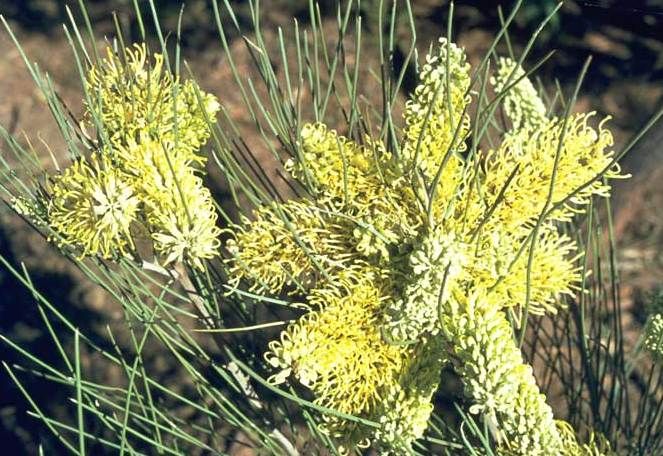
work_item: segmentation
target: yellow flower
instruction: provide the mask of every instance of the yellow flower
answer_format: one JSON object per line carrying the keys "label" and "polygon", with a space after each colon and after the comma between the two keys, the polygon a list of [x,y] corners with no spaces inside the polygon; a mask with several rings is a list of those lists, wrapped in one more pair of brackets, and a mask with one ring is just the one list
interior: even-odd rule
{"label": "yellow flower", "polygon": [[[601,178],[571,196],[573,192],[611,165],[615,154],[610,148],[613,143],[612,133],[603,127],[607,119],[600,123],[597,130],[587,124],[593,114],[573,114],[569,119],[563,139],[563,120],[553,119],[534,131],[524,129],[507,136],[497,150],[490,151],[486,157],[486,171],[482,189],[483,199],[477,202],[484,208],[476,213],[485,213],[486,209],[494,205],[501,192],[504,196],[488,223],[490,227],[498,225],[508,232],[528,230],[544,208],[550,189],[554,171],[556,155],[562,138],[551,200],[551,204],[561,204],[560,208],[551,214],[551,220],[568,221],[588,203],[592,195],[609,197],[610,187]],[[607,178],[621,178],[619,166],[615,164],[605,173]],[[508,181],[515,169],[515,177]]]}
{"label": "yellow flower", "polygon": [[[418,167],[429,180],[433,179],[448,152],[459,152],[465,150],[465,141],[470,125],[469,115],[465,110],[469,103],[470,67],[463,50],[444,38],[440,38],[436,52],[426,56],[426,62],[419,75],[420,83],[416,88],[413,96],[406,104],[405,120],[406,126],[403,151],[403,158],[412,166]],[[445,168],[446,173],[444,181],[454,177],[461,167],[461,161],[451,153],[451,159]]]}
{"label": "yellow flower", "polygon": [[[577,245],[565,235],[560,235],[553,226],[544,226],[540,232],[535,247],[529,281],[530,298],[528,312],[534,315],[553,314],[557,312],[559,297],[563,295],[572,296],[581,279],[580,269],[576,262]],[[512,307],[524,307],[528,284],[528,267],[530,247],[531,243],[527,243],[527,247],[518,258],[515,258],[521,239],[515,239],[508,233],[500,233],[500,236],[486,236],[485,243],[478,251],[477,258],[469,262],[470,274],[477,286],[488,289],[495,285],[491,292],[500,296],[505,306]],[[508,269],[513,260],[514,264]]]}
{"label": "yellow flower", "polygon": [[231,284],[237,287],[242,279],[250,279],[252,291],[263,289],[277,294],[286,286],[292,290],[296,287],[306,290],[320,286],[322,282],[332,278],[337,282],[342,275],[347,281],[353,275],[360,276],[359,272],[353,274],[354,269],[351,262],[359,257],[358,252],[352,252],[352,235],[347,220],[336,220],[326,211],[316,210],[316,208],[303,202],[292,201],[278,206],[262,206],[253,212],[254,220],[243,217],[243,224],[246,228],[238,226],[232,231],[232,237],[226,245],[233,257],[228,260]]}
{"label": "yellow flower", "polygon": [[78,159],[60,175],[54,177],[51,192],[51,198],[48,205],[48,224],[56,234],[52,238],[59,246],[69,246],[79,250],[81,256],[90,255],[99,255],[104,258],[110,258],[128,253],[128,249],[133,248],[129,227],[136,217],[140,202],[128,178],[113,166],[109,160],[103,156],[93,155],[89,162],[83,158]]}
{"label": "yellow flower", "polygon": [[449,361],[442,339],[438,337],[424,338],[416,345],[409,350],[400,373],[398,385],[390,385],[388,390],[382,394],[383,399],[380,408],[376,410],[374,420],[382,424],[374,433],[374,437],[384,454],[402,454],[411,452],[412,446],[415,441],[423,436],[434,408],[431,399],[439,387],[441,370]]}
{"label": "yellow flower", "polygon": [[449,344],[455,369],[463,379],[467,395],[471,398],[474,404],[470,409],[470,413],[480,413],[494,424],[498,432],[498,448],[505,450],[500,454],[529,455],[554,455],[559,453],[562,447],[562,441],[556,429],[551,408],[545,402],[545,396],[539,392],[530,366],[523,362],[522,355],[513,338],[513,330],[504,313],[500,311],[501,303],[493,301],[495,295],[475,294],[467,297],[457,292],[452,298],[444,304],[442,330]]}
{"label": "yellow flower", "polygon": [[188,161],[190,157],[182,153],[171,143],[143,139],[140,143],[130,140],[127,146],[116,146],[115,153],[121,160],[121,165],[127,168],[127,174],[131,173],[135,187],[144,204],[145,213],[156,251],[162,258],[163,265],[167,265],[189,259],[197,268],[202,268],[202,259],[209,259],[216,255],[220,244],[219,238],[220,230],[216,225],[217,215],[211,194]]}
{"label": "yellow flower", "polygon": [[446,301],[457,286],[466,266],[468,246],[458,242],[453,235],[427,236],[409,256],[410,267],[404,278],[407,284],[400,297],[387,308],[385,314],[384,329],[390,341],[399,343],[416,342],[425,334],[436,335],[440,329],[438,317],[439,302]]}
{"label": "yellow flower", "polygon": [[[313,290],[309,296],[309,303],[317,308],[289,326],[282,334],[280,340],[271,342],[266,357],[271,365],[282,370],[272,380],[278,383],[291,374],[301,383],[314,391],[317,403],[344,413],[358,415],[370,414],[381,402],[380,391],[395,383],[404,360],[404,349],[387,344],[380,335],[378,322],[380,309],[385,298],[380,290],[369,282],[363,282],[342,290]],[[343,438],[348,422],[331,419],[328,423],[329,431],[332,435]]]}
{"label": "yellow flower", "polygon": [[201,91],[193,80],[182,83],[164,68],[163,56],[155,54],[153,63],[149,62],[145,44],[123,50],[120,56],[107,49],[107,57],[89,71],[86,84],[90,99],[86,105],[86,120],[94,123],[100,134],[108,140],[99,146],[91,167],[83,160],[75,162],[55,183],[49,207],[49,226],[60,235],[59,245],[73,245],[84,255],[99,255],[108,258],[128,253],[127,246],[133,248],[129,226],[135,219],[141,222],[150,234],[159,260],[165,265],[186,260],[198,268],[204,267],[202,261],[218,254],[220,229],[216,225],[217,215],[210,191],[203,184],[201,176],[205,159],[198,151],[210,135],[209,121],[213,120],[220,106],[214,97]]}
{"label": "yellow flower", "polygon": [[[93,127],[100,128],[111,141],[124,143],[139,136],[148,136],[155,140],[176,143],[178,150],[186,154],[189,160],[204,164],[205,158],[198,154],[198,149],[206,142],[210,135],[208,120],[213,120],[220,106],[215,97],[202,91],[194,81],[179,82],[164,66],[164,57],[160,54],[154,54],[153,62],[149,61],[145,43],[122,50],[119,56],[108,47],[106,58],[89,70],[86,85],[91,101],[86,104],[88,121]],[[101,125],[95,125],[95,117],[101,121]]]}
{"label": "yellow flower", "polygon": [[[504,110],[512,124],[511,131],[517,132],[525,130],[531,131],[545,124],[547,120],[546,108],[529,78],[525,76],[525,71],[512,59],[502,57],[498,59],[497,74],[491,80],[496,92],[505,93],[503,101]],[[509,85],[514,85],[507,91]]]}
{"label": "yellow flower", "polygon": [[[252,288],[278,293],[286,286],[298,285],[311,310],[282,333],[280,340],[272,342],[266,358],[277,370],[272,380],[280,383],[291,377],[311,389],[318,403],[380,423],[377,429],[326,416],[324,428],[345,451],[372,443],[386,453],[405,454],[425,432],[443,365],[450,361],[464,383],[471,410],[493,425],[499,455],[578,455],[583,448],[565,426],[557,423],[513,337],[513,328],[505,313],[528,303],[531,314],[556,313],[560,295],[572,294],[580,279],[575,243],[559,232],[555,222],[569,220],[595,196],[609,196],[609,187],[604,180],[579,188],[613,162],[612,137],[602,121],[597,130],[588,125],[591,114],[573,114],[564,133],[561,119],[548,119],[533,86],[524,78],[505,99],[514,127],[495,150],[470,157],[459,156],[470,128],[467,110],[470,89],[469,66],[461,49],[443,39],[420,73],[421,82],[406,107],[402,155],[398,160],[380,144],[366,137],[361,146],[320,124],[305,124],[299,137],[300,155],[286,167],[312,194],[312,199],[260,207],[253,222],[244,219],[228,246],[234,257],[227,260],[235,287],[245,278]],[[550,203],[560,206],[540,224],[530,266],[528,237],[546,205],[553,175],[555,179]],[[502,89],[511,63],[503,60],[495,83]],[[619,178],[619,169],[613,166],[604,177]]]}
{"label": "yellow flower", "polygon": [[310,181],[318,204],[334,212],[339,212],[354,222],[353,235],[356,240],[356,249],[365,256],[376,254],[385,258],[389,257],[388,244],[395,244],[399,239],[414,235],[416,227],[421,223],[414,195],[392,157],[381,144],[367,140],[367,146],[361,146],[318,123],[303,125],[300,142],[302,150],[301,161],[290,162],[287,167],[295,178],[306,184]]}

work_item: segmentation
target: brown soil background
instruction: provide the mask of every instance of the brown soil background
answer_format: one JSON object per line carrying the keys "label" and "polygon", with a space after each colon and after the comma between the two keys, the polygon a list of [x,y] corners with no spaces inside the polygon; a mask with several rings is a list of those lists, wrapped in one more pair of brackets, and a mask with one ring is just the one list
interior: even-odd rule
{"label": "brown soil background", "polygon": [[[595,56],[578,104],[578,110],[597,110],[600,114],[611,115],[618,151],[663,103],[663,1],[642,1],[622,2],[568,1],[534,50],[530,63],[551,49],[560,50],[543,68],[539,76],[549,85],[556,77],[568,91],[588,54]],[[663,283],[663,122],[659,122],[621,164],[634,178],[616,185],[614,203],[616,235],[618,241],[625,325],[636,335],[645,319],[643,308],[648,293]],[[121,309],[45,242],[5,206],[0,207],[0,253],[16,265],[24,263],[38,287],[68,315],[73,315],[88,331],[104,335],[106,325],[120,326],[123,322]],[[72,54],[60,24],[67,21],[64,3],[54,0],[2,0],[0,7],[31,59],[51,75],[58,92],[76,114],[80,112],[80,84]],[[61,156],[65,144],[7,33],[0,31],[0,123],[24,143],[24,133],[42,154],[45,166],[50,166],[44,143]],[[248,147],[259,143],[251,123],[233,86],[232,77],[221,50],[208,1],[191,1],[186,10],[183,32],[184,54],[205,89],[217,95],[238,121]],[[4,372],[0,376],[0,439],[6,454],[36,454],[38,442],[43,442],[49,454],[65,453],[43,427],[25,415],[27,405]],[[0,269],[0,333],[28,346],[48,359],[56,357],[42,329],[32,297],[5,271]],[[465,46],[473,62],[486,50],[499,25],[493,1],[457,1],[456,6],[456,41]],[[447,1],[415,0],[419,44],[422,51],[445,30]],[[123,23],[134,24],[132,31],[137,39],[131,1],[88,1],[88,6],[99,38],[113,36],[111,12],[115,10]],[[306,1],[262,1],[265,33],[273,35],[278,25],[290,29],[293,17],[305,18]],[[549,2],[541,1],[539,7],[525,7],[515,25],[511,39],[516,47],[522,48]],[[369,68],[378,69],[377,56],[367,51],[376,41],[374,26],[371,30],[370,9],[363,37],[367,45],[362,54],[362,76],[367,77]],[[164,29],[174,30],[180,1],[159,1]],[[56,416],[64,416],[65,397],[53,396],[53,391],[36,391],[36,397],[47,403],[47,409]],[[224,199],[227,193],[217,170],[210,169],[210,183],[217,198]],[[248,77],[256,73],[247,57],[239,58],[240,72]],[[0,358],[11,363],[17,358],[4,345],[0,347]],[[84,371],[94,371],[98,362],[93,355],[84,358]],[[324,2],[331,31],[333,27],[333,2]],[[241,55],[245,45],[233,35],[232,49]],[[239,18],[248,20],[245,6],[238,5]],[[237,444],[226,449],[235,454],[243,454]],[[275,177],[275,171],[266,163],[266,172]],[[114,372],[105,372],[104,377],[112,381]],[[164,375],[178,375],[170,372],[164,365]],[[406,91],[414,82],[406,80]]]}

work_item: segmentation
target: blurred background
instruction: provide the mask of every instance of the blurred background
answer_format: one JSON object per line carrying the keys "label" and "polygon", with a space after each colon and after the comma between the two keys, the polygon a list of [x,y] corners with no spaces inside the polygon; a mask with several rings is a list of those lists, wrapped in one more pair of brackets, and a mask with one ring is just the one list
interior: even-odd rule
{"label": "blurred background", "polygon": [[[553,49],[558,50],[538,74],[545,87],[554,87],[556,79],[568,94],[587,56],[594,56],[578,102],[578,110],[595,110],[601,115],[611,115],[617,150],[629,141],[663,103],[663,0],[568,0],[540,37],[527,63],[533,63]],[[625,322],[635,339],[644,320],[643,305],[649,294],[663,282],[663,125],[660,121],[625,158],[622,165],[634,178],[617,184],[613,206],[616,236],[620,249],[621,291]],[[67,315],[72,316],[103,343],[107,327],[123,324],[121,309],[11,212],[4,205],[0,210],[0,254],[16,266],[24,263],[37,287]],[[65,2],[56,0],[1,0],[0,9],[31,59],[49,73],[59,94],[75,115],[81,112],[80,81],[62,24],[70,22]],[[36,150],[64,156],[64,141],[23,64],[20,55],[5,30],[0,30],[0,123],[24,144],[29,140]],[[185,5],[182,27],[183,52],[204,89],[218,95],[245,132],[246,143],[251,145],[252,126],[233,87],[232,76],[225,62],[209,0],[189,0]],[[4,454],[37,454],[37,443],[43,443],[47,454],[64,454],[63,449],[43,426],[25,413],[29,406],[3,370],[0,374],[0,440]],[[0,266],[0,334],[27,346],[46,359],[55,359],[57,354],[44,333],[33,297]],[[475,63],[486,50],[500,26],[496,0],[457,0],[455,11],[454,36]],[[140,40],[132,0],[84,0],[100,44],[114,36],[113,11],[126,30],[128,40]],[[445,31],[449,4],[442,0],[412,0],[421,53]],[[290,31],[294,17],[305,27],[309,16],[307,0],[262,0],[264,34],[273,36],[278,25]],[[525,0],[509,36],[516,51],[523,48],[541,20],[557,6],[555,0]],[[377,45],[377,0],[362,1],[364,22],[362,66],[379,71],[378,55],[369,51]],[[68,413],[68,398],[47,390],[35,390],[35,398],[46,404],[45,414],[62,418]],[[154,0],[165,31],[174,32],[183,2],[178,0]],[[243,1],[231,1],[241,24],[250,30],[250,13]],[[335,22],[336,1],[321,0],[321,8],[332,30]],[[227,193],[217,173],[211,171],[210,185],[219,199]],[[93,352],[85,356],[83,369],[89,372],[102,365]],[[248,57],[239,62],[241,74],[258,79]],[[4,344],[0,344],[0,359],[12,363],[16,355]],[[230,34],[231,48],[240,52],[244,44],[238,35]],[[396,33],[402,38],[401,51],[406,52],[409,36],[405,27]],[[411,90],[416,82],[409,68],[403,91]],[[73,18],[82,24],[78,2],[70,2]],[[161,360],[164,377],[178,374]],[[115,372],[101,372],[96,375],[112,383]],[[515,2],[503,0],[502,5],[507,12]],[[138,0],[141,10],[149,12],[146,1]],[[158,349],[152,354],[155,365],[160,363]],[[229,444],[227,451],[241,454]],[[221,20],[230,25],[228,16]]]}

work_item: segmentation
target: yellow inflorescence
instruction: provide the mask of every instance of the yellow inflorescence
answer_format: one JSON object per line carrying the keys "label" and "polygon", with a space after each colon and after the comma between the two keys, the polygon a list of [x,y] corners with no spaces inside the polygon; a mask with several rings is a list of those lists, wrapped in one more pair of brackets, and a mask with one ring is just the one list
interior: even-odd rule
{"label": "yellow inflorescence", "polygon": [[644,348],[650,352],[658,362],[659,361],[663,360],[663,314],[658,313],[649,317],[645,328],[643,344]]}
{"label": "yellow inflorescence", "polygon": [[561,451],[562,443],[555,429],[552,411],[545,401],[545,396],[539,392],[530,365],[524,364],[520,350],[513,342],[513,330],[504,313],[500,310],[501,301],[495,302],[492,295],[476,294],[467,297],[458,293],[444,304],[441,326],[447,340],[452,341],[451,348],[454,354],[454,367],[463,379],[468,396],[472,398],[474,404],[469,411],[473,413],[480,413],[493,423],[498,430],[498,444],[505,454],[530,455],[556,455]]}
{"label": "yellow inflorescence", "polygon": [[[443,367],[450,364],[463,381],[471,413],[481,415],[492,431],[498,455],[600,455],[610,450],[593,442],[582,446],[566,423],[557,422],[515,340],[508,316],[557,313],[562,295],[572,295],[581,280],[576,243],[560,232],[556,222],[569,220],[596,196],[609,196],[608,178],[621,177],[613,163],[612,136],[601,121],[597,129],[589,125],[592,114],[575,114],[565,121],[548,115],[532,84],[512,61],[500,61],[495,83],[499,91],[508,86],[509,73],[514,70],[514,91],[504,96],[505,110],[513,126],[504,133],[502,143],[490,151],[463,155],[469,131],[470,69],[462,49],[442,39],[420,73],[421,82],[407,105],[401,156],[397,159],[378,142],[365,137],[362,146],[316,123],[303,126],[299,139],[300,154],[286,167],[314,198],[257,208],[255,219],[236,227],[228,245],[233,257],[226,259],[237,287],[243,279],[253,288],[275,293],[296,292],[306,295],[309,312],[291,325],[269,347],[266,358],[276,370],[273,382],[293,379],[312,390],[318,404],[376,422],[378,428],[327,415],[321,428],[336,439],[344,452],[372,443],[385,453],[406,454],[426,430]],[[590,182],[605,170],[604,179]]]}
{"label": "yellow inflorescence", "polygon": [[377,254],[385,258],[390,255],[385,246],[404,236],[414,235],[421,221],[417,212],[412,209],[416,207],[415,196],[398,169],[391,155],[380,145],[367,140],[368,146],[360,146],[328,129],[322,124],[308,124],[303,127],[301,134],[302,159],[287,166],[294,177],[303,181],[311,180],[319,204],[353,222],[353,235],[356,240],[356,250],[366,256]]}
{"label": "yellow inflorescence", "polygon": [[142,200],[145,220],[151,228],[155,251],[160,254],[165,265],[182,261],[187,257],[198,267],[202,267],[201,260],[211,258],[216,255],[220,245],[219,230],[216,226],[217,215],[210,191],[203,185],[202,179],[191,165],[186,154],[175,148],[175,144],[147,139],[139,143],[130,140],[127,146],[117,146],[116,153],[124,163],[131,164],[134,185]]}
{"label": "yellow inflorescence", "polygon": [[541,126],[547,121],[547,112],[544,104],[530,80],[526,77],[526,73],[517,63],[508,58],[502,57],[498,59],[497,73],[491,80],[497,93],[504,95],[503,108],[512,123],[511,131],[516,132],[526,130],[532,131]]}
{"label": "yellow inflorescence", "polygon": [[132,247],[132,242],[129,227],[136,219],[140,202],[127,176],[112,165],[108,157],[93,155],[89,161],[82,158],[76,161],[60,175],[54,179],[51,198],[47,208],[51,227],[57,234],[55,241],[62,246],[70,246],[80,250],[80,255],[98,255],[104,258],[110,258],[118,252],[125,252]]}
{"label": "yellow inflorescence", "polygon": [[[410,166],[417,166],[429,180],[434,179],[446,155],[450,156],[444,170],[443,182],[455,178],[461,167],[460,160],[451,153],[465,150],[465,140],[470,127],[469,113],[465,110],[469,104],[470,66],[467,62],[464,51],[441,37],[436,53],[428,55],[420,75],[421,82],[415,90],[412,98],[407,102],[405,117],[406,128],[403,155]],[[452,185],[444,185],[445,189],[453,190]]]}
{"label": "yellow inflorescence", "polygon": [[[576,263],[576,244],[565,235],[561,235],[555,230],[548,227],[541,232],[536,240],[530,273],[529,290],[530,296],[528,312],[534,315],[556,314],[559,295],[573,295],[576,288],[574,284],[580,283],[580,268]],[[479,287],[487,289],[492,287],[491,293],[500,296],[501,301],[507,306],[524,308],[528,285],[527,277],[528,273],[529,254],[532,244],[527,243],[526,248],[519,257],[515,257],[514,246],[519,242],[507,233],[502,233],[500,236],[486,239],[487,243],[480,251],[484,258],[480,261],[475,261],[467,268]]]}
{"label": "yellow inflorescence", "polygon": [[[249,230],[238,230],[233,233],[234,237],[228,241],[227,248],[234,256],[231,266],[231,283],[237,286],[242,278],[249,278],[252,283],[252,291],[263,289],[274,293],[280,292],[285,286],[307,290],[324,281],[328,281],[333,276],[337,282],[341,273],[347,278],[351,276],[352,270],[346,266],[359,255],[346,250],[346,246],[352,237],[348,234],[347,223],[339,225],[344,220],[335,220],[326,212],[300,202],[293,201],[277,206],[263,206],[254,211],[254,221],[244,218],[244,225],[251,226]],[[326,274],[322,275],[316,266],[324,269]]]}
{"label": "yellow inflorescence", "polygon": [[[88,122],[101,130],[101,136],[106,135],[112,141],[123,143],[135,138],[148,136],[161,141],[176,144],[178,152],[186,155],[192,160],[202,164],[205,158],[196,154],[210,136],[208,120],[213,120],[220,106],[215,97],[202,91],[194,81],[179,82],[164,65],[164,56],[156,53],[151,63],[145,44],[136,44],[117,55],[108,47],[106,58],[89,71],[86,84],[89,99],[86,104]],[[96,119],[101,120],[101,125],[96,125]]]}
{"label": "yellow inflorescence", "polygon": [[193,266],[203,268],[202,260],[218,255],[220,229],[216,227],[217,215],[210,192],[203,184],[201,176],[205,159],[198,151],[210,136],[209,120],[213,120],[220,107],[214,96],[202,92],[193,81],[180,82],[164,66],[164,56],[155,54],[153,63],[149,61],[146,46],[141,44],[117,54],[108,49],[107,57],[89,71],[86,83],[88,98],[85,117],[88,125],[95,128],[103,145],[93,153],[90,165],[85,159],[80,159],[53,180],[47,218],[59,244],[74,247],[82,255],[98,255],[108,258],[135,254],[130,228],[133,223],[146,226],[159,259],[163,265],[189,260]]}
{"label": "yellow inflorescence", "polygon": [[372,283],[361,283],[342,290],[324,293],[320,290],[311,294],[309,302],[319,309],[309,313],[291,326],[282,335],[281,340],[272,342],[268,359],[273,366],[282,368],[281,379],[284,372],[291,371],[305,385],[311,388],[316,394],[318,402],[322,405],[336,408],[343,413],[359,415],[367,410],[374,409],[381,399],[379,392],[385,385],[392,381],[400,370],[404,357],[404,349],[384,343],[379,332],[379,313],[385,298]]}
{"label": "yellow inflorescence", "polygon": [[[610,148],[613,143],[612,134],[604,127],[605,119],[596,130],[587,124],[593,114],[576,114],[571,116],[566,124],[561,119],[552,119],[535,131],[522,130],[507,136],[499,148],[487,153],[485,180],[483,187],[484,197],[479,203],[485,206],[493,205],[501,193],[502,199],[489,222],[491,226],[502,226],[509,231],[528,230],[544,209],[551,210],[550,219],[563,221],[569,220],[588,203],[592,195],[608,196],[610,187],[600,179],[590,185],[582,186],[605,170],[605,177],[612,178],[620,177],[618,165],[611,166],[615,154]],[[553,173],[555,179],[551,188]],[[546,209],[548,198],[551,202]]]}

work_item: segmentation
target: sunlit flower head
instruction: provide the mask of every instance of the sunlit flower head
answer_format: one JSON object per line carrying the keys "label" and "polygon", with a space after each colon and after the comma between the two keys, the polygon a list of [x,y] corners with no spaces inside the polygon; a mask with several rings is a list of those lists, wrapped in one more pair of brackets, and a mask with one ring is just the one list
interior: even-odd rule
{"label": "sunlit flower head", "polygon": [[[273,341],[266,356],[269,363],[281,371],[272,379],[278,383],[291,374],[302,384],[312,389],[316,394],[316,402],[344,413],[357,415],[369,413],[383,401],[380,394],[386,385],[395,383],[404,359],[405,350],[385,343],[379,332],[378,313],[385,298],[380,291],[369,283],[361,283],[349,289],[329,292],[313,291],[308,300],[319,309],[307,314],[283,332],[279,341]],[[342,429],[333,429],[332,433],[342,435]]]}
{"label": "sunlit flower head", "polygon": [[112,166],[111,162],[102,156],[93,155],[89,161],[83,158],[78,159],[60,175],[54,176],[51,191],[51,199],[48,206],[48,223],[55,233],[52,238],[58,245],[74,247],[80,255],[99,255],[105,258],[111,258],[127,252],[133,247],[129,229],[136,216],[140,202],[128,178]]}
{"label": "sunlit flower head", "polygon": [[83,255],[99,255],[106,258],[125,255],[133,243],[129,227],[134,220],[150,237],[158,260],[165,265],[187,261],[199,268],[203,267],[202,261],[218,255],[220,230],[216,225],[217,215],[210,191],[203,185],[204,157],[199,150],[211,135],[210,125],[220,107],[214,96],[202,92],[194,81],[180,82],[168,69],[163,56],[157,53],[151,61],[144,43],[115,53],[109,47],[106,57],[90,69],[86,82],[87,95],[85,121],[97,129],[101,141],[90,165],[83,160],[77,161],[56,179],[49,209],[49,226],[62,237],[61,245],[77,244]]}
{"label": "sunlit flower head", "polygon": [[523,361],[522,354],[513,339],[513,328],[492,295],[476,294],[467,297],[460,293],[456,293],[444,306],[442,328],[449,344],[455,369],[464,380],[466,393],[473,401],[470,412],[476,414],[480,413],[492,422],[499,431],[498,445],[501,450],[500,454],[535,455],[558,454],[562,447],[562,441],[556,429],[551,408],[546,404],[544,395],[539,392],[531,367]]}
{"label": "sunlit flower head", "polygon": [[129,141],[127,146],[116,146],[115,154],[129,167],[126,173],[131,175],[144,206],[144,213],[151,232],[155,250],[159,254],[164,265],[189,260],[198,267],[202,268],[201,260],[216,257],[220,243],[220,230],[216,225],[217,215],[210,191],[204,186],[201,178],[197,175],[186,154],[181,154],[174,143],[143,139],[142,142]]}
{"label": "sunlit flower head", "polygon": [[[574,114],[567,121],[548,116],[529,79],[511,62],[502,60],[495,81],[498,90],[508,90],[502,101],[512,125],[490,152],[464,153],[470,130],[470,68],[462,49],[443,39],[427,58],[417,87],[406,106],[400,155],[367,137],[360,144],[318,123],[304,125],[298,140],[298,153],[285,167],[312,197],[257,208],[254,219],[234,228],[227,261],[235,287],[246,281],[251,289],[278,293],[290,286],[306,297],[309,312],[290,325],[270,347],[266,358],[276,370],[272,380],[279,383],[291,379],[311,390],[317,403],[379,423],[376,429],[338,418],[325,418],[323,429],[346,451],[371,443],[387,454],[407,454],[424,434],[434,405],[430,401],[438,387],[443,367],[449,362],[464,383],[470,413],[478,415],[493,429],[498,455],[574,455],[584,448],[566,428],[558,424],[514,338],[514,327],[524,315],[554,314],[560,307],[560,296],[575,294],[581,279],[576,244],[558,229],[556,222],[570,220],[596,196],[609,196],[608,178],[622,177],[613,162],[612,137],[602,121],[597,128],[590,125],[591,114]],[[591,180],[607,169],[602,180]],[[515,85],[507,82],[513,70]]]}
{"label": "sunlit flower head", "polygon": [[86,83],[89,99],[86,104],[88,122],[111,141],[125,142],[138,136],[176,143],[178,151],[185,152],[190,160],[204,162],[204,156],[198,154],[198,150],[210,136],[209,121],[213,122],[220,106],[215,97],[202,91],[194,81],[181,82],[170,72],[165,64],[163,55],[156,53],[151,60],[145,43],[121,50],[118,54],[108,47],[106,57],[89,71]]}
{"label": "sunlit flower head", "polygon": [[467,262],[467,254],[468,246],[459,242],[453,235],[444,234],[425,238],[409,256],[410,267],[404,280],[409,284],[402,290],[402,295],[387,308],[384,329],[390,340],[401,342],[416,342],[425,334],[436,334],[440,331],[439,312],[439,303],[448,300],[452,292],[458,285],[458,281]]}
{"label": "sunlit flower head", "polygon": [[445,156],[449,155],[449,162],[445,168],[445,181],[449,181],[459,171],[460,163],[453,153],[465,150],[465,140],[470,128],[469,113],[465,111],[470,101],[469,91],[470,81],[470,66],[467,62],[464,50],[441,37],[434,52],[426,56],[426,61],[419,75],[420,83],[416,88],[412,97],[406,104],[405,120],[406,126],[403,151],[403,159],[412,166],[418,167],[428,179],[433,179],[442,165]]}
{"label": "sunlit flower head", "polygon": [[286,165],[292,175],[303,183],[311,186],[318,204],[344,217],[354,223],[353,234],[356,250],[365,256],[376,255],[386,259],[389,255],[389,244],[397,244],[400,239],[414,235],[416,227],[421,223],[414,194],[390,154],[380,144],[367,140],[365,146],[361,146],[321,124],[307,124],[302,127],[301,138],[302,158]]}
{"label": "sunlit flower head", "polygon": [[512,124],[511,131],[530,131],[543,125],[547,120],[547,115],[545,106],[537,91],[522,67],[509,58],[499,57],[496,74],[491,80],[497,93],[504,93],[503,106],[505,112]]}
{"label": "sunlit flower head", "polygon": [[337,283],[342,275],[345,281],[352,276],[355,269],[352,265],[359,255],[351,250],[352,238],[348,228],[348,221],[336,219],[329,214],[303,202],[291,201],[285,204],[260,207],[253,212],[253,220],[243,219],[243,226],[236,227],[232,233],[233,237],[228,241],[226,246],[232,255],[228,261],[232,283],[236,285],[243,279],[249,279],[252,284],[252,290],[262,289],[277,293],[286,288],[292,290],[306,291],[332,279]]}
{"label": "sunlit flower head", "polygon": [[554,314],[560,305],[560,296],[574,296],[581,279],[580,268],[577,263],[577,245],[565,235],[561,235],[552,226],[545,226],[541,230],[535,244],[532,262],[528,269],[531,241],[526,242],[526,249],[517,257],[518,247],[526,240],[516,239],[509,234],[503,233],[498,236],[486,236],[482,250],[482,257],[480,261],[472,261],[469,272],[477,284],[487,289],[492,287],[492,293],[498,295],[506,306],[522,309],[525,305],[525,300],[529,290],[528,312],[533,315]]}
{"label": "sunlit flower head", "polygon": [[605,120],[600,123],[597,130],[588,123],[594,114],[574,114],[565,122],[554,118],[535,131],[521,130],[507,136],[498,149],[486,154],[486,165],[485,181],[483,185],[484,200],[480,203],[489,208],[501,195],[501,201],[490,221],[490,225],[500,225],[508,231],[527,230],[545,207],[551,189],[549,209],[556,208],[549,216],[555,220],[567,221],[583,209],[593,195],[608,197],[610,193],[610,186],[601,179],[589,182],[606,169],[605,178],[622,178],[618,165],[613,164],[614,154],[611,148],[613,141],[612,134],[605,127]]}
{"label": "sunlit flower head", "polygon": [[411,347],[401,370],[398,384],[390,386],[388,390],[383,394],[383,399],[374,419],[380,423],[380,427],[374,431],[374,439],[385,454],[400,454],[410,452],[415,441],[423,437],[434,409],[431,399],[439,387],[441,379],[441,370],[449,363],[448,354],[441,338],[432,337],[423,339],[416,345]]}

